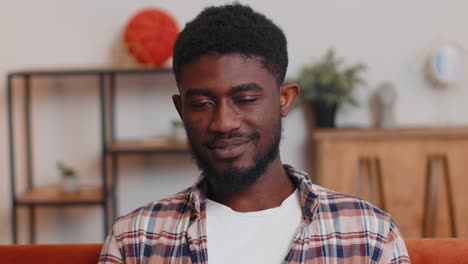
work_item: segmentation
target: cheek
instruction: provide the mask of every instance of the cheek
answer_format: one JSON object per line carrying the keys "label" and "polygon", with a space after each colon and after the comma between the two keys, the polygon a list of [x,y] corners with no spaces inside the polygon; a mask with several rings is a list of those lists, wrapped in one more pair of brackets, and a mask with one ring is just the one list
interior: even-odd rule
{"label": "cheek", "polygon": [[198,114],[188,114],[190,115],[186,115],[184,121],[185,121],[185,125],[187,128],[187,133],[190,134],[197,134],[197,136],[201,136],[202,133],[207,125],[206,124],[208,119],[208,115]]}
{"label": "cheek", "polygon": [[254,113],[250,114],[247,119],[249,119],[252,124],[253,124],[260,129],[266,130],[271,129],[274,127],[277,122],[278,118],[281,118],[280,110],[279,107],[271,107],[271,104],[270,107],[263,107]]}

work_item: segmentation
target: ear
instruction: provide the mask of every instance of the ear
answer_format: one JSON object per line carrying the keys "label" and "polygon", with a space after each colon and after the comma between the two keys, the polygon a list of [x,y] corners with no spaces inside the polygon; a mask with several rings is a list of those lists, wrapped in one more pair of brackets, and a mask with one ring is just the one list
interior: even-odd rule
{"label": "ear", "polygon": [[280,86],[280,112],[282,117],[286,117],[292,108],[297,97],[299,92],[299,88],[297,84],[298,83],[288,83]]}
{"label": "ear", "polygon": [[182,120],[183,120],[182,107],[181,96],[178,94],[174,94],[172,97],[173,102],[176,109],[178,113]]}

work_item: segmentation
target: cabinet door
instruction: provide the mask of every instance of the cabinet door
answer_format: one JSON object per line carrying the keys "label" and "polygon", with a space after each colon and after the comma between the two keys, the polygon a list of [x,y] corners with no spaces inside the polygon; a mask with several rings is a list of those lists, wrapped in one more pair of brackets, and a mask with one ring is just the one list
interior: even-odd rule
{"label": "cabinet door", "polygon": [[[369,179],[365,170],[359,170],[359,159],[365,157],[376,158],[380,160],[386,211],[392,215],[404,236],[408,238],[421,237],[424,211],[425,182],[427,171],[427,157],[431,154],[447,154],[453,196],[454,200],[456,225],[459,236],[468,236],[468,228],[463,222],[468,213],[468,202],[461,186],[468,186],[468,180],[466,176],[468,165],[468,141],[438,140],[393,140],[329,140],[316,142],[315,147],[316,166],[315,173],[318,184],[330,189],[366,199],[381,207],[379,201],[373,198],[377,198],[380,190],[376,189],[372,194],[371,186],[376,186],[376,178]],[[435,232],[435,236],[444,237],[450,236],[450,222],[447,203],[447,196],[444,178],[439,177],[439,188],[437,192],[437,208]],[[444,175],[438,172],[439,176]]]}

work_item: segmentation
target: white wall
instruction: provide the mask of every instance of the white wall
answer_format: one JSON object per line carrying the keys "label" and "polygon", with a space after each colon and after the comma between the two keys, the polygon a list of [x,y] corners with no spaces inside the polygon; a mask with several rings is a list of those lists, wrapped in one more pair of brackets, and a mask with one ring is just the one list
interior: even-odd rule
{"label": "white wall", "polygon": [[[468,37],[466,33],[468,2],[463,0],[389,1],[375,1],[371,0],[351,1],[325,0],[327,1],[244,1],[273,19],[284,29],[289,41],[290,61],[289,76],[293,77],[302,65],[319,56],[331,45],[350,62],[361,61],[370,67],[365,75],[369,86],[356,92],[362,104],[360,108],[343,107],[338,117],[341,126],[368,126],[371,122],[366,100],[374,88],[380,81],[391,81],[396,85],[399,95],[395,117],[400,126],[431,126],[464,125],[468,124],[468,85],[467,79],[447,90],[434,89],[425,81],[422,71],[425,58],[430,50],[448,40],[468,49]],[[114,65],[123,61],[120,34],[128,18],[142,7],[157,5],[172,13],[182,25],[198,13],[204,6],[223,1],[122,1],[60,0],[26,1],[0,1],[0,231],[0,243],[10,243],[10,207],[6,102],[6,73],[11,70],[28,68],[93,67]],[[47,78],[35,81],[34,108],[35,170],[40,184],[52,183],[58,179],[54,166],[56,159],[65,159],[76,167],[85,183],[96,183],[99,152],[97,101],[92,79],[54,81]],[[197,174],[189,156],[123,157],[120,168],[119,207],[121,214],[149,201],[162,198],[187,186],[196,178]],[[148,136],[169,133],[168,121],[176,115],[168,98],[176,89],[172,80],[162,80],[165,89],[150,89],[158,81],[151,79],[123,80],[125,84],[143,87],[120,90],[118,135],[124,137]],[[54,209],[40,210],[38,241],[44,243],[71,242],[97,242],[102,240],[101,212],[96,208],[91,210],[81,209],[68,209],[61,211]],[[282,145],[283,160],[299,167],[307,167],[307,161],[304,157],[304,143],[306,135],[302,113],[296,108],[285,121],[284,138]],[[74,85],[73,89],[59,89],[68,85]]]}

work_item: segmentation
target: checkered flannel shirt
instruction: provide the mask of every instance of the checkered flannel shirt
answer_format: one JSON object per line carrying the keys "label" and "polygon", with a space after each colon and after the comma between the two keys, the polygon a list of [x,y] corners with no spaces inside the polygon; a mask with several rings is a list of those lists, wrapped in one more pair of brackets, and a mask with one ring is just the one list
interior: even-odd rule
{"label": "checkered flannel shirt", "polygon": [[[313,184],[306,173],[285,164],[286,172],[300,190],[303,213],[302,223],[283,263],[410,263],[404,242],[391,216],[362,200],[334,192]],[[99,263],[208,263],[209,256],[207,246],[205,197],[206,181],[202,175],[193,186],[170,198],[148,204],[117,220],[105,243],[99,258]],[[273,232],[268,239],[274,239]]]}

